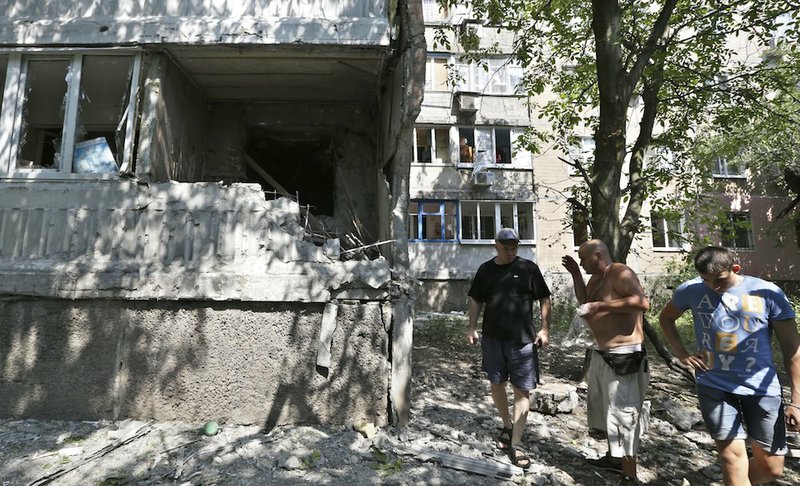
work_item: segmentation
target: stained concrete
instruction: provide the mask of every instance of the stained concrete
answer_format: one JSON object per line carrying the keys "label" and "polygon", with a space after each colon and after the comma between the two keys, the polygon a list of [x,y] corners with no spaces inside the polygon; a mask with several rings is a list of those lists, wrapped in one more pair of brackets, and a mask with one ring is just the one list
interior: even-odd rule
{"label": "stained concrete", "polygon": [[138,302],[110,300],[76,300],[12,298],[1,302],[0,318],[4,324],[0,330],[0,416],[69,419],[73,420],[133,418],[148,420],[223,420],[243,424],[275,425],[297,422],[334,424],[363,420],[386,424],[388,387],[387,328],[378,302],[341,302],[331,348],[330,369],[316,368],[316,350],[323,309],[322,304],[276,303]]}

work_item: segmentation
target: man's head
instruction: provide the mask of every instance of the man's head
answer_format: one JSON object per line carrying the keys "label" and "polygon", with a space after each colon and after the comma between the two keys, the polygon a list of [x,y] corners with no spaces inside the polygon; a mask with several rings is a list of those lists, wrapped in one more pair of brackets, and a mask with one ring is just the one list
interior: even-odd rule
{"label": "man's head", "polygon": [[496,244],[495,243],[499,263],[503,264],[512,262],[516,258],[519,245],[519,237],[517,232],[512,228],[503,228],[497,233],[495,238]]}
{"label": "man's head", "polygon": [[734,256],[728,249],[714,246],[709,246],[699,251],[695,256],[694,261],[694,267],[706,285],[717,292],[722,293],[735,285],[738,281],[737,273],[741,270],[740,265],[734,263]]}
{"label": "man's head", "polygon": [[583,243],[579,248],[578,252],[580,264],[588,274],[593,274],[603,272],[606,267],[612,263],[607,245],[602,241],[598,239],[592,239]]}

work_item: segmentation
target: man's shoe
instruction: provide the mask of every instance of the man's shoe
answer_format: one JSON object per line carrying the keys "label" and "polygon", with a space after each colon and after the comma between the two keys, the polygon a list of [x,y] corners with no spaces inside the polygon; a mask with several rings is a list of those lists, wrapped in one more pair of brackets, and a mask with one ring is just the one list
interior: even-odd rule
{"label": "man's shoe", "polygon": [[622,459],[614,458],[607,453],[606,455],[601,457],[597,459],[587,459],[587,462],[591,465],[598,468],[618,472],[622,472]]}
{"label": "man's shoe", "polygon": [[636,479],[626,475],[623,475],[621,479],[620,478],[619,486],[639,486],[643,483],[641,483]]}

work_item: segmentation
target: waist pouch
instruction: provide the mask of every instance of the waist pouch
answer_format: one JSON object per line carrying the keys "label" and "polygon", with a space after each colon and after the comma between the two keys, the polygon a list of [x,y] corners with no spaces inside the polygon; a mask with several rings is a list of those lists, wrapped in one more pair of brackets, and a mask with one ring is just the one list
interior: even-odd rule
{"label": "waist pouch", "polygon": [[616,374],[621,375],[626,375],[638,372],[644,362],[645,370],[647,369],[646,352],[644,349],[642,351],[620,354],[612,353],[605,351],[596,350],[607,364],[613,369]]}

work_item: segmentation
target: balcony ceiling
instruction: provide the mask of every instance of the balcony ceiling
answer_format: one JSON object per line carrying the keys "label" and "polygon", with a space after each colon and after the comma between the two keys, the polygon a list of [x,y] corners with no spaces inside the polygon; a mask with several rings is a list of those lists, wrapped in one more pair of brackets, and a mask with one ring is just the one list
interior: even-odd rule
{"label": "balcony ceiling", "polygon": [[362,103],[378,96],[379,73],[383,68],[385,56],[389,53],[386,49],[347,47],[322,48],[318,46],[277,46],[266,49],[202,46],[204,47],[172,47],[167,50],[187,76],[213,101],[237,102],[242,101],[271,103],[280,102]]}

